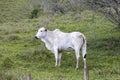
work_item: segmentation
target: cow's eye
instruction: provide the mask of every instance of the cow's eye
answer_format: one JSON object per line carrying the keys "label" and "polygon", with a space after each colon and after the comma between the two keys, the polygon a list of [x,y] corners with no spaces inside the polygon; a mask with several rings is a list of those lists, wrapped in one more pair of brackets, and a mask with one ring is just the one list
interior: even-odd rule
{"label": "cow's eye", "polygon": [[40,32],[42,32],[41,30]]}

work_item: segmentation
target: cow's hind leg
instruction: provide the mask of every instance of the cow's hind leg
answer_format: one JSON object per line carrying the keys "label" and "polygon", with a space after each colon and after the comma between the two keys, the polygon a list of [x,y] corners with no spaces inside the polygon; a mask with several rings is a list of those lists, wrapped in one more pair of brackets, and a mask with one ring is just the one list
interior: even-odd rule
{"label": "cow's hind leg", "polygon": [[76,69],[80,68],[79,67],[80,54],[79,51],[80,53],[79,49],[77,49],[75,50],[76,60]]}

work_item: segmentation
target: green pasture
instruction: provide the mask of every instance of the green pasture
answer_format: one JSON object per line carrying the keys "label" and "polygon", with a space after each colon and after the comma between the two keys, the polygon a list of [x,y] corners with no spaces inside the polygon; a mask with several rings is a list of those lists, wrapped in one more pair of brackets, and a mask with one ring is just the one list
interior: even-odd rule
{"label": "green pasture", "polygon": [[89,72],[89,80],[120,80],[120,29],[116,27],[116,26],[108,21],[103,15],[87,10],[84,11],[80,14],[73,12],[69,12],[65,14],[59,14],[55,16],[45,14],[41,13],[39,17],[34,19],[30,19],[30,17],[32,9],[28,9],[27,6],[27,0],[0,0],[0,80],[24,80],[26,79],[26,75],[30,74],[31,76],[31,80],[83,80],[83,61],[81,56],[80,61],[80,65],[78,70],[76,72],[75,67],[76,60],[75,56],[74,51],[70,54],[66,54],[65,50],[62,55],[62,63],[61,67],[54,67],[55,63],[54,54],[49,51],[45,48],[44,44],[39,40],[34,39],[34,37],[37,31],[40,27],[45,27],[51,31],[57,28],[64,32],[68,32],[77,31],[84,33],[87,38],[87,64]]}
{"label": "green pasture", "polygon": [[[89,80],[119,80],[120,78],[120,29],[117,29],[114,25],[109,22],[103,17],[100,15],[95,15],[93,20],[92,16],[92,12],[87,11],[80,15],[81,17],[77,19],[75,17],[79,15],[73,14],[60,15],[53,17],[49,17],[43,16],[36,19],[32,19],[32,20],[28,19],[18,22],[11,22],[1,23],[0,26],[0,80],[25,80],[26,75],[30,73],[32,80],[83,80],[83,61],[81,56],[79,69],[77,72],[75,69],[75,63],[76,61],[74,52],[71,52],[71,54],[66,54],[66,52],[63,52],[62,60],[62,64],[61,67],[54,67],[54,62],[55,62],[53,53],[52,53],[45,48],[43,43],[39,40],[35,40],[34,37],[37,31],[40,27],[45,26],[50,30],[54,30],[54,29],[58,28],[65,32],[79,31],[85,34],[87,38],[87,62],[89,73]],[[91,14],[86,14],[89,13]]]}

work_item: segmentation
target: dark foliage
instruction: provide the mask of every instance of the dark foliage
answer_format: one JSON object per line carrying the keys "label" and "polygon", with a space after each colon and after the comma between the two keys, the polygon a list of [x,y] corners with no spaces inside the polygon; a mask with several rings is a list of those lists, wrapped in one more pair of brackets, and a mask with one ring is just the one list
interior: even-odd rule
{"label": "dark foliage", "polygon": [[53,12],[56,13],[59,11],[60,12],[63,14],[64,13],[64,9],[63,8],[59,3],[55,3],[53,6]]}
{"label": "dark foliage", "polygon": [[39,10],[38,9],[34,9],[31,13],[30,19],[31,17],[31,19],[39,17],[38,16]]}
{"label": "dark foliage", "polygon": [[101,13],[110,21],[119,27],[120,27],[120,0],[86,0],[85,2],[87,6],[93,10]]}

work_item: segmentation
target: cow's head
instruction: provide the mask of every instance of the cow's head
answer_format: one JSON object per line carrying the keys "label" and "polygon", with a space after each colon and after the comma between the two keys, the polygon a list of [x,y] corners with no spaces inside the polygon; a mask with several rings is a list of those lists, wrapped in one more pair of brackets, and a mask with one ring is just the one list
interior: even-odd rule
{"label": "cow's head", "polygon": [[47,29],[43,27],[41,28],[40,28],[35,36],[36,39],[43,38],[45,37],[47,33]]}

